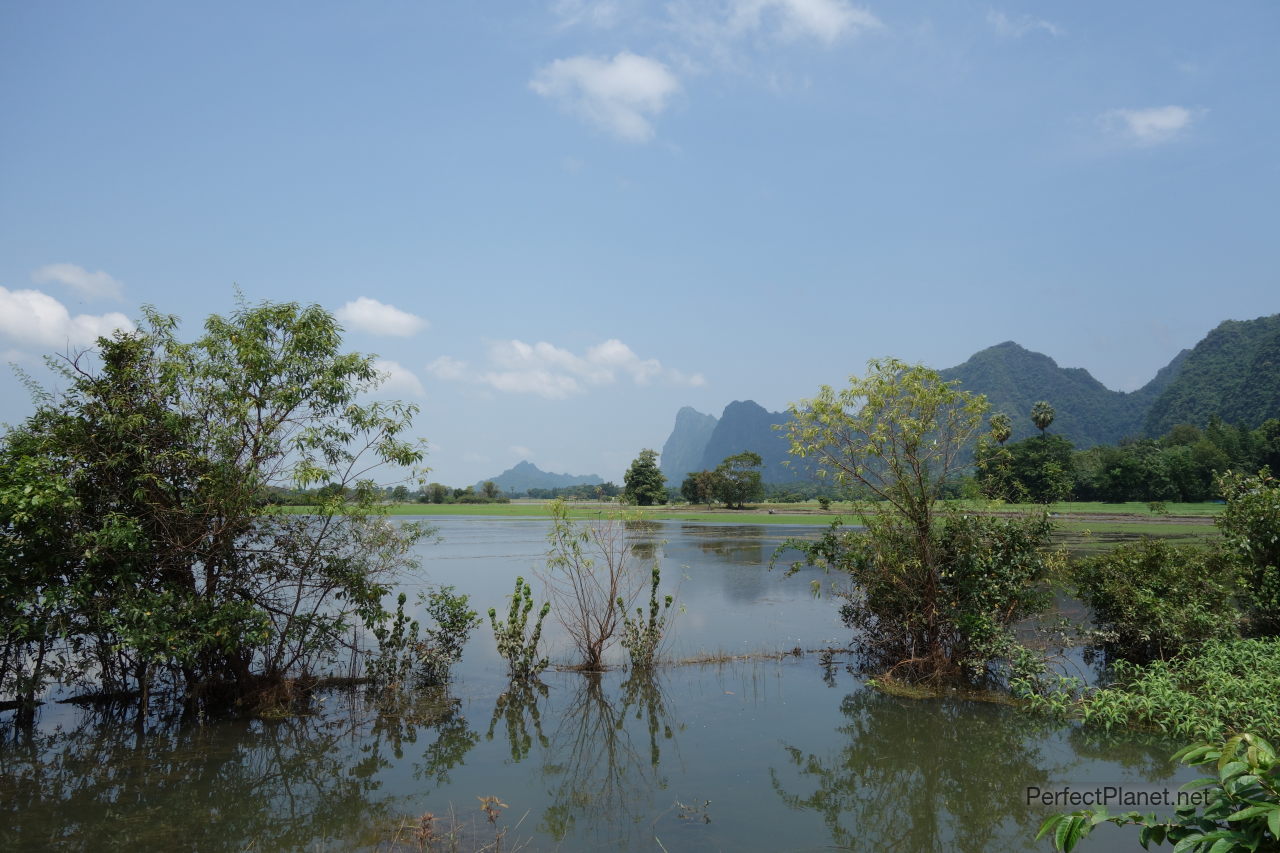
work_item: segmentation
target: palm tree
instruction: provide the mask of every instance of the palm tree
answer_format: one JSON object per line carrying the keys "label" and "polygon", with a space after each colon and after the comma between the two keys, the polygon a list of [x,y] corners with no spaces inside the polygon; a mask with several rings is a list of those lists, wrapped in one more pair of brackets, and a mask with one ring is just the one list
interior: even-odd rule
{"label": "palm tree", "polygon": [[1044,400],[1034,403],[1031,412],[1031,418],[1036,426],[1041,432],[1043,437],[1047,429],[1053,421],[1055,416],[1055,411],[1051,404]]}
{"label": "palm tree", "polygon": [[1002,445],[1011,437],[1013,429],[1011,419],[1007,414],[1001,413],[996,413],[989,420],[990,429],[992,438]]}

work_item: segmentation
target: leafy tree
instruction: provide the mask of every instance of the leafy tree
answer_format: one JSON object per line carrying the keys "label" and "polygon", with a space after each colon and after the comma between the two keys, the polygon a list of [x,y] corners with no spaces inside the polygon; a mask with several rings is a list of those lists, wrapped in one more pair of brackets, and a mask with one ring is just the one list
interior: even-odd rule
{"label": "leafy tree", "polygon": [[715,496],[727,506],[741,509],[747,501],[758,500],[763,496],[760,468],[763,463],[762,457],[755,452],[746,451],[726,458],[716,468],[713,488]]}
{"label": "leafy tree", "polygon": [[496,483],[491,480],[485,480],[481,486],[481,492],[485,498],[492,500],[498,497],[500,490]]}
{"label": "leafy tree", "polygon": [[[414,467],[423,453],[402,438],[416,409],[402,404],[358,402],[380,380],[371,357],[341,351],[340,328],[321,307],[265,303],[207,319],[204,335],[191,344],[177,340],[177,319],[146,310],[143,330],[98,339],[97,365],[89,352],[55,363],[68,386],[61,394],[42,394],[36,413],[0,441],[0,691],[28,704],[52,678],[104,691],[136,691],[143,709],[153,687],[169,687],[177,694],[249,699],[268,694],[291,676],[320,671],[348,644],[354,625],[377,626],[389,617],[381,603],[391,574],[414,564],[409,549],[423,530],[413,525],[391,528],[379,516],[380,491],[366,474],[381,463]],[[307,489],[325,483],[309,516],[281,514],[264,497],[273,488]]]}
{"label": "leafy tree", "polygon": [[624,618],[639,595],[645,579],[636,566],[631,543],[626,534],[626,526],[620,518],[612,517],[595,524],[577,524],[571,519],[563,500],[551,503],[552,528],[548,535],[549,545],[546,580],[557,618],[582,656],[578,668],[585,671],[602,670],[604,654],[614,641]]}
{"label": "leafy tree", "polygon": [[1042,437],[1055,418],[1055,412],[1053,406],[1045,400],[1034,402],[1031,412],[1031,418],[1036,427],[1041,431]]}
{"label": "leafy tree", "polygon": [[624,476],[624,495],[629,502],[641,506],[647,506],[664,503],[666,499],[665,477],[659,469],[657,452],[651,449],[643,449],[633,462]]}
{"label": "leafy tree", "polygon": [[990,432],[991,436],[998,444],[1003,445],[1007,442],[1012,435],[1013,429],[1012,421],[1008,415],[999,411],[989,419]]}
{"label": "leafy tree", "polygon": [[1237,473],[1224,474],[1219,479],[1219,486],[1228,506],[1217,522],[1223,536],[1224,544],[1242,564],[1248,591],[1246,602],[1252,633],[1274,636],[1280,634],[1280,482],[1265,468],[1252,477]]}
{"label": "leafy tree", "polygon": [[709,471],[702,471],[689,474],[681,485],[681,495],[691,504],[700,503],[710,505],[715,499],[718,487],[717,483],[718,473]]}
{"label": "leafy tree", "polygon": [[859,629],[859,646],[872,663],[917,680],[981,675],[991,660],[1018,654],[1011,632],[1013,621],[1032,614],[1046,604],[1040,583],[1051,567],[1042,552],[1051,528],[1044,515],[1012,521],[953,515],[940,524],[936,514],[939,499],[965,448],[977,432],[986,408],[984,398],[961,392],[927,368],[890,359],[870,362],[867,377],[853,377],[848,388],[838,392],[824,385],[816,398],[793,405],[788,429],[793,454],[817,460],[819,473],[875,496],[880,503],[862,508],[863,531],[842,531],[838,520],[819,542],[790,541],[787,545],[803,551],[807,562],[845,571],[854,583],[842,612],[846,623]]}

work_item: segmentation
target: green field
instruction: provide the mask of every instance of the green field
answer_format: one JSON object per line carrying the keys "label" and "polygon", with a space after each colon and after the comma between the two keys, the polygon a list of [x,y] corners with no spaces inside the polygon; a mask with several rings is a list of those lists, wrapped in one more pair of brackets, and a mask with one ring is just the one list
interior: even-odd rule
{"label": "green field", "polygon": [[[1219,535],[1212,518],[1224,509],[1221,503],[1169,503],[1165,516],[1152,513],[1146,503],[1066,502],[1050,505],[1058,529],[1055,539],[1077,553],[1090,553],[1145,536],[1164,538],[1179,544],[1200,544]],[[822,526],[852,511],[849,503],[833,502],[829,511],[822,511],[817,502],[774,504],[757,504],[745,510],[705,509],[686,507],[621,507],[614,503],[581,501],[568,503],[572,517],[598,518],[620,511],[646,519],[725,524],[772,524]],[[390,515],[435,517],[448,516],[548,518],[548,501],[520,500],[505,504],[399,504],[385,507]],[[948,505],[962,510],[1003,515],[1023,513],[1039,509],[1034,505],[997,504],[983,501],[951,501]],[[287,512],[306,512],[308,507],[285,507]]]}

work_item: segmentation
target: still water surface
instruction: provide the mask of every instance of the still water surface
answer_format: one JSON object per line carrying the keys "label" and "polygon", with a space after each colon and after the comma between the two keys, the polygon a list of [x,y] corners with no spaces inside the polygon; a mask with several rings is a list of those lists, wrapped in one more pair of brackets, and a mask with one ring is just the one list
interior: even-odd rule
{"label": "still water surface", "polygon": [[[870,691],[840,663],[823,667],[817,654],[665,668],[649,679],[614,670],[599,676],[547,671],[542,689],[511,690],[487,624],[474,633],[449,694],[422,693],[393,706],[375,705],[358,694],[328,694],[306,715],[183,726],[157,724],[145,731],[67,706],[48,706],[31,736],[6,730],[0,753],[0,850],[417,850],[409,822],[430,811],[437,834],[453,830],[463,851],[479,849],[505,828],[502,850],[796,850],[1009,851],[1037,849],[1031,840],[1042,818],[1056,809],[1027,802],[1028,788],[1090,790],[1102,786],[1172,791],[1195,775],[1166,763],[1179,744],[1127,736],[1108,739],[1047,723],[1002,706],[961,700],[909,701]],[[813,535],[812,529],[666,522],[634,532],[640,553],[661,562],[664,589],[677,585],[681,605],[668,653],[672,657],[820,649],[848,642],[830,599],[814,600],[809,580],[829,580],[813,569],[790,578],[767,566],[776,545],[788,535]],[[492,605],[502,611],[517,573],[533,579],[541,568],[547,524],[543,521],[452,517],[439,520],[441,542],[422,547],[423,576],[405,585],[454,584],[482,614]],[[1106,826],[1087,841],[1086,850],[1132,850],[1134,835]],[[563,636],[547,622],[552,661],[572,659]],[[507,805],[491,826],[477,799],[490,795]]]}

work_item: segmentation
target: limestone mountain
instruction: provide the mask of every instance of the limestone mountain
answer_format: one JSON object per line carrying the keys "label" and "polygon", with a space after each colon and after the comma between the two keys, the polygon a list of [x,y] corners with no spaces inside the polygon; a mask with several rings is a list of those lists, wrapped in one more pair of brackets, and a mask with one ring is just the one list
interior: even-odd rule
{"label": "limestone mountain", "polygon": [[689,473],[701,470],[703,453],[718,423],[716,416],[699,412],[691,407],[685,406],[677,412],[673,430],[662,447],[660,459],[660,468],[669,485],[678,487]]}
{"label": "limestone mountain", "polygon": [[[574,475],[545,472],[525,459],[516,465],[491,479],[506,494],[521,494],[532,488],[550,489],[583,484],[598,484],[604,482],[599,475]],[[485,481],[476,484],[477,492]]]}

